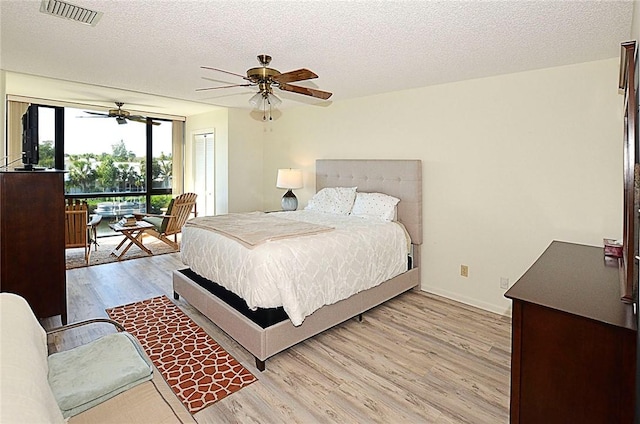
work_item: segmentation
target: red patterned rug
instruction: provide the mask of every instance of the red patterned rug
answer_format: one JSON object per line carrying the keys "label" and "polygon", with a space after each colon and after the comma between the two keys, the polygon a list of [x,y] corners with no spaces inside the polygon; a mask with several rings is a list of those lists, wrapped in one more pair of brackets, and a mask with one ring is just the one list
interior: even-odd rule
{"label": "red patterned rug", "polygon": [[161,296],[139,302],[112,308],[106,310],[110,317],[124,326],[126,330],[138,339],[148,355],[178,397],[192,414],[235,392],[257,380],[252,374],[221,347],[202,329],[165,296]]}

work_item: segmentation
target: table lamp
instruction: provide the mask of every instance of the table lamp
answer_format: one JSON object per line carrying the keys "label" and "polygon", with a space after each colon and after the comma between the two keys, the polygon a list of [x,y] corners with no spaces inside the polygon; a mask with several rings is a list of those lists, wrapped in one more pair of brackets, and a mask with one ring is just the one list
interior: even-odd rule
{"label": "table lamp", "polygon": [[297,209],[298,203],[297,199],[291,189],[303,188],[302,171],[299,169],[292,169],[278,169],[277,180],[277,188],[287,189],[287,191],[282,198],[281,204],[284,211],[293,211]]}

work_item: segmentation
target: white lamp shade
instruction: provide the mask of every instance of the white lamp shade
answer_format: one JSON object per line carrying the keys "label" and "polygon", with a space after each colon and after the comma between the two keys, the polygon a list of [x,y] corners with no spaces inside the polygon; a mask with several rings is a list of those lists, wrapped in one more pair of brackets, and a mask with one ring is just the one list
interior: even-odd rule
{"label": "white lamp shade", "polygon": [[258,109],[262,109],[262,105],[264,100],[262,92],[258,92],[253,96],[249,99],[249,103],[255,108]]}
{"label": "white lamp shade", "polygon": [[253,96],[249,99],[249,103],[256,109],[262,110],[267,106],[274,108],[278,107],[282,102],[279,98],[272,93],[258,92]]}
{"label": "white lamp shade", "polygon": [[275,108],[279,106],[282,102],[278,97],[271,93],[269,93],[267,98],[269,105]]}
{"label": "white lamp shade", "polygon": [[303,188],[302,171],[299,169],[278,169],[277,179],[276,188],[291,189]]}

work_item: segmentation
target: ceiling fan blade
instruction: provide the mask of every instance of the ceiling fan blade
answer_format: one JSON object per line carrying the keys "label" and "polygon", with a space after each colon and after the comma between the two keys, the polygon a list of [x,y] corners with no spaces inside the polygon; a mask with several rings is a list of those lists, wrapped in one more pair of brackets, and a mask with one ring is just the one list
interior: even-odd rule
{"label": "ceiling fan blade", "polygon": [[248,84],[238,84],[222,86],[205,88],[201,88],[194,90],[197,91],[202,91],[219,89],[237,87],[246,87],[255,85],[254,83],[250,83]]}
{"label": "ceiling fan blade", "polygon": [[98,116],[101,117],[109,117],[109,115],[104,113],[88,111],[84,111],[84,113],[85,113]]}
{"label": "ceiling fan blade", "polygon": [[283,84],[279,84],[279,88],[285,91],[295,92],[296,93],[310,96],[318,98],[325,100],[331,97],[333,93],[315,89],[287,84]]}
{"label": "ceiling fan blade", "polygon": [[318,75],[311,71],[304,68],[296,70],[287,72],[277,75],[272,78],[275,81],[279,83],[286,83],[306,80],[318,78]]}
{"label": "ceiling fan blade", "polygon": [[211,70],[224,73],[231,75],[237,76],[246,80],[248,80],[248,78],[244,75],[239,74],[231,72],[216,68],[204,66],[201,66],[202,70],[203,69]]}
{"label": "ceiling fan blade", "polygon": [[127,119],[143,122],[146,122],[147,117],[146,116],[138,115],[129,115],[124,117]]}
{"label": "ceiling fan blade", "polygon": [[[137,122],[144,123],[146,124],[147,122],[147,118],[143,116],[133,115],[132,117],[131,115],[126,118],[126,119]],[[156,126],[161,124],[162,123],[151,120],[151,124]]]}

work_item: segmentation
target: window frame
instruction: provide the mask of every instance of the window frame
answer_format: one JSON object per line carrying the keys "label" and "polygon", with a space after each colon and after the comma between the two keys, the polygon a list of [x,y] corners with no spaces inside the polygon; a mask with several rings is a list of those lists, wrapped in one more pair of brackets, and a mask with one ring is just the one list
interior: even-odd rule
{"label": "window frame", "polygon": [[[121,192],[91,193],[65,193],[65,199],[107,198],[120,197],[144,197],[147,211],[150,207],[152,197],[160,195],[173,195],[173,187],[154,188],[152,179],[153,171],[152,167],[153,159],[153,128],[152,121],[159,121],[168,122],[173,124],[173,120],[158,118],[147,118],[146,129],[145,133],[146,137],[145,186],[143,191],[137,192],[131,192],[127,191]],[[56,169],[64,169],[65,153],[65,136],[65,126],[64,121],[65,111],[65,107],[34,103],[35,106],[55,109],[55,127],[54,132],[55,136],[54,145],[54,161]],[[176,157],[173,151],[174,143],[172,143],[172,158]]]}

